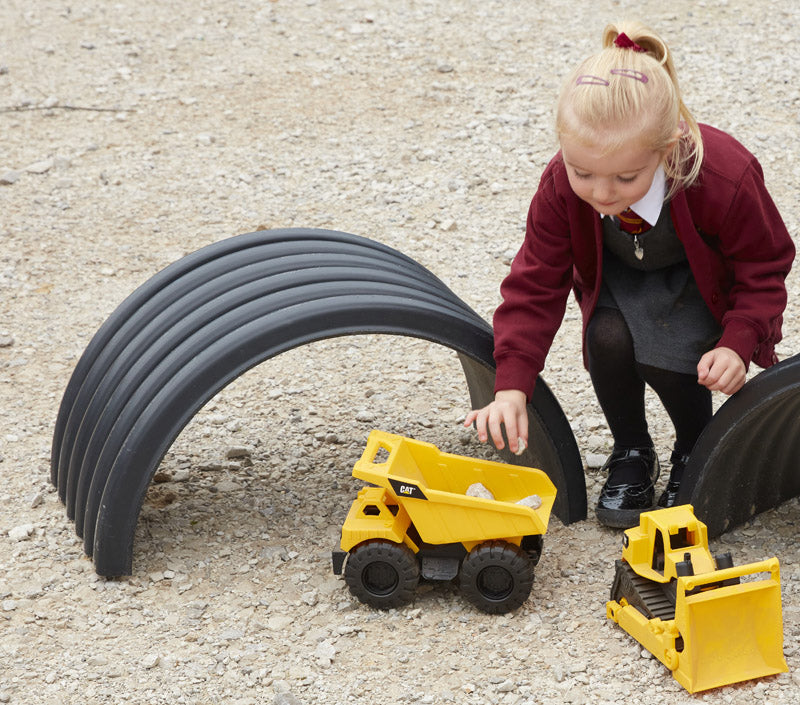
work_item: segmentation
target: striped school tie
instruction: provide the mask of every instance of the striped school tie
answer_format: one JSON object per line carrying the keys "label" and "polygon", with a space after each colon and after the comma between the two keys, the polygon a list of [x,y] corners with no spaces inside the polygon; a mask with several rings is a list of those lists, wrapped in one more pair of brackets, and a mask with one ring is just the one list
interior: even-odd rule
{"label": "striped school tie", "polygon": [[650,229],[651,226],[647,223],[632,210],[627,208],[618,215],[620,229],[632,235],[637,235],[645,232]]}

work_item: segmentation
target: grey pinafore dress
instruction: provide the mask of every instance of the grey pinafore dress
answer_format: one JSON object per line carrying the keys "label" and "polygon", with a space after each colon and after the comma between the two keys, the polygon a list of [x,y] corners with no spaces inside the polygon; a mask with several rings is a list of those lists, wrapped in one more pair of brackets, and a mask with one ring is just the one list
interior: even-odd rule
{"label": "grey pinafore dress", "polygon": [[649,366],[686,374],[696,374],[699,358],[714,346],[723,330],[713,317],[700,294],[683,248],[672,223],[669,206],[665,203],[658,221],[650,230],[637,236],[642,254],[641,260],[636,257],[633,236],[621,230],[615,218],[603,217],[604,242],[603,255],[603,282],[597,306],[619,309],[632,335],[636,361]]}

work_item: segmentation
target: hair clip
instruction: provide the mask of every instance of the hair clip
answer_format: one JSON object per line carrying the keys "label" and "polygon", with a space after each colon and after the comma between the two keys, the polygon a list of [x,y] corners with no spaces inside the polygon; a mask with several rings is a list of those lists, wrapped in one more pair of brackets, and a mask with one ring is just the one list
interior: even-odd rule
{"label": "hair clip", "polygon": [[617,48],[626,49],[631,49],[636,52],[644,53],[647,51],[634,41],[629,38],[624,32],[618,34],[613,43]]}
{"label": "hair clip", "polygon": [[608,86],[610,85],[609,81],[597,76],[587,74],[579,75],[576,81],[576,85],[593,85]]}
{"label": "hair clip", "polygon": [[631,78],[635,80],[639,81],[643,83],[647,83],[649,79],[644,73],[636,70],[623,68],[621,69],[611,69],[610,72],[612,74]]}

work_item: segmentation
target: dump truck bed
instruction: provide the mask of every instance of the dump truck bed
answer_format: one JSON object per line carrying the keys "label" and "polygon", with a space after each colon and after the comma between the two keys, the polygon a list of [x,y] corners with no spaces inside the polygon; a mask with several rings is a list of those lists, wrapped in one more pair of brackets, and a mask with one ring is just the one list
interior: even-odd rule
{"label": "dump truck bed", "polygon": [[[372,431],[361,459],[354,465],[353,476],[383,488],[406,510],[423,541],[434,544],[481,541],[497,538],[510,538],[545,534],[557,489],[543,471],[537,469],[443,453],[431,444],[380,431]],[[494,500],[466,495],[468,487],[479,482],[493,494]],[[542,503],[536,508],[516,503],[535,494]]]}

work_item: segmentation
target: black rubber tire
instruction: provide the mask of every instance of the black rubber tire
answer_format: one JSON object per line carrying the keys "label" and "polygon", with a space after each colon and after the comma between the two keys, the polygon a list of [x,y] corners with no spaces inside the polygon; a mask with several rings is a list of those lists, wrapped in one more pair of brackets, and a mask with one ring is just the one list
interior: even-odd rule
{"label": "black rubber tire", "polygon": [[498,614],[510,612],[523,604],[530,594],[534,577],[533,565],[524,551],[517,546],[501,540],[495,540],[480,544],[471,550],[463,561],[460,576],[460,587],[466,598],[477,608],[487,613]]}
{"label": "black rubber tire", "polygon": [[352,594],[366,604],[379,609],[388,609],[404,605],[412,600],[420,575],[419,564],[415,555],[407,546],[380,539],[375,539],[360,544],[350,551],[344,569],[345,580]]}

